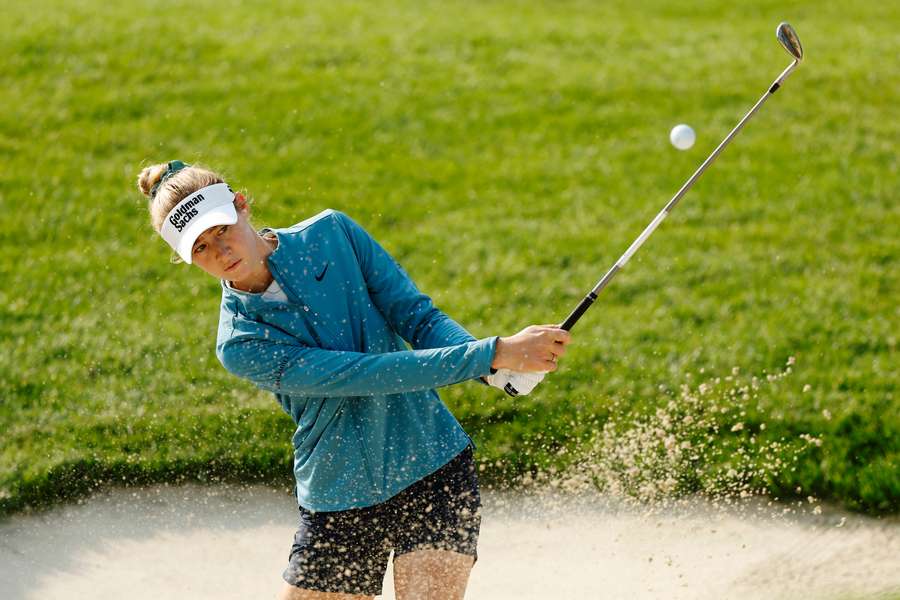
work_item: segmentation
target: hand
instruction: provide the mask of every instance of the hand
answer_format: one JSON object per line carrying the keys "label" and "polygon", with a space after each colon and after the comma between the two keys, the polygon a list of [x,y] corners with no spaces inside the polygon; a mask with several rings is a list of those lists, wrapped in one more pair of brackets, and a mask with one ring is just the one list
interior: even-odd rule
{"label": "hand", "polygon": [[515,335],[508,337],[501,337],[498,341],[493,361],[491,366],[496,369],[507,369],[511,371],[523,373],[540,372],[551,372],[556,370],[558,357],[563,356],[571,339],[570,333],[554,325],[533,325],[524,329]]}
{"label": "hand", "polygon": [[528,394],[544,379],[545,373],[527,373],[513,372],[506,369],[500,369],[484,378],[487,383],[504,391],[511,396],[523,396]]}

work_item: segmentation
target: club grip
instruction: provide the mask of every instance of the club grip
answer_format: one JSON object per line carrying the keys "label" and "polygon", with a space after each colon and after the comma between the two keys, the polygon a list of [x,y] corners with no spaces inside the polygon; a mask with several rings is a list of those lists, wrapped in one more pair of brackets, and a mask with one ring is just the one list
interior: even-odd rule
{"label": "club grip", "polygon": [[584,298],[570,315],[566,319],[560,327],[563,330],[569,331],[580,318],[588,309],[593,304],[597,297],[597,295],[591,292]]}

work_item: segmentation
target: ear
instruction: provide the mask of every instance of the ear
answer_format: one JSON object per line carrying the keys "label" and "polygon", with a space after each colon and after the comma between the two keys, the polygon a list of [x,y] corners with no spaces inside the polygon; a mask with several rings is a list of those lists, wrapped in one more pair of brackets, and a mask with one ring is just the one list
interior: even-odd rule
{"label": "ear", "polygon": [[235,193],[234,202],[237,211],[246,215],[250,215],[250,207],[245,196],[239,192]]}

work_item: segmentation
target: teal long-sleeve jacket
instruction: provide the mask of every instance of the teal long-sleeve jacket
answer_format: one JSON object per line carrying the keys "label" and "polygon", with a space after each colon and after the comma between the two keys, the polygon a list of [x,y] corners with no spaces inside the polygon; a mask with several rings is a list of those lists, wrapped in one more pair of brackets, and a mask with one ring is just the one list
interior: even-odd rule
{"label": "teal long-sleeve jacket", "polygon": [[269,270],[288,298],[287,304],[227,287],[224,281],[216,353],[226,370],[272,392],[297,426],[293,439],[297,500],[305,509],[331,512],[381,503],[441,467],[472,442],[434,389],[489,374],[498,337],[477,340],[423,295],[395,260],[359,225],[340,211],[328,210],[289,228],[265,230],[274,233],[279,243],[268,259]]}

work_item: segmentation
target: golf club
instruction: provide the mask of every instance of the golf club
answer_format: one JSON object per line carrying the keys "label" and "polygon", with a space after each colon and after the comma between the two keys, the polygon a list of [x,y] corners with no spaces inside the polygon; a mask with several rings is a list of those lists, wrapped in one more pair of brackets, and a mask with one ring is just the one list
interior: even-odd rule
{"label": "golf club", "polygon": [[[582,300],[566,319],[560,327],[565,330],[569,331],[594,302],[600,293],[612,279],[618,271],[624,267],[633,255],[654,231],[701,175],[769,97],[777,91],[783,81],[803,59],[803,50],[795,30],[785,21],[777,26],[776,35],[778,40],[794,60],[776,79],[766,92],[692,175],[624,253],[600,280],[590,293]],[[515,385],[516,373],[504,389],[511,396],[519,395]]]}

